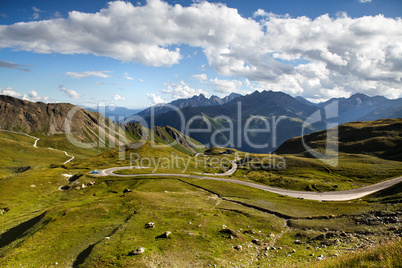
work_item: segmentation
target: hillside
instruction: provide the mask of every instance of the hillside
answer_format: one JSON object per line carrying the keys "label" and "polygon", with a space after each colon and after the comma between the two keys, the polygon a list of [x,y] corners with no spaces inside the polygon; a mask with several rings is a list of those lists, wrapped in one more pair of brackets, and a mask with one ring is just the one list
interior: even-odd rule
{"label": "hillside", "polygon": [[66,103],[53,103],[47,104],[40,102],[36,103],[15,98],[8,96],[0,95],[0,129],[10,130],[28,133],[39,133],[45,135],[65,134],[66,130],[65,125],[68,114],[72,111],[77,111],[67,118],[71,118],[71,132],[78,141],[83,142],[96,142],[100,146],[104,146],[111,142],[115,144],[120,143],[126,143],[131,140],[123,136],[119,139],[118,125],[112,121],[95,112],[91,112],[74,105]]}
{"label": "hillside", "polygon": [[[369,154],[386,159],[402,161],[402,118],[396,119],[382,119],[374,121],[356,122],[346,123],[338,126],[339,136],[339,152],[358,154]],[[307,151],[302,143],[302,137],[295,137],[283,143],[275,152],[279,154],[299,154],[308,155]],[[311,147],[316,150],[325,150],[326,142],[326,130],[320,131],[304,136],[305,142]]]}
{"label": "hillside", "polygon": [[156,126],[151,130],[142,126],[141,124],[137,123],[129,123],[124,126],[127,132],[137,140],[150,140],[152,136],[155,141],[160,143],[169,145],[175,149],[181,152],[188,154],[194,154],[198,152],[202,152],[207,148],[197,141],[185,135],[176,129],[172,127],[168,126],[162,127]]}
{"label": "hillside", "polygon": [[[80,148],[73,148],[74,146],[67,140],[66,135],[65,123],[70,111],[76,111],[71,120],[71,131],[76,139],[80,142],[87,143],[95,143],[92,147],[100,148],[100,152],[117,146],[141,140],[145,137],[148,139],[151,137],[151,131],[136,123],[122,124],[118,124],[98,113],[86,110],[72,104],[62,103],[47,104],[40,102],[35,103],[7,96],[0,95],[0,129],[28,133],[34,133],[41,136],[41,143],[45,144],[50,147],[71,151],[75,153],[84,153],[76,151]],[[165,144],[170,144],[175,149],[187,154],[194,154],[197,152],[205,150],[205,147],[196,141],[188,137],[171,127],[168,126],[164,127],[155,127],[152,132],[155,137],[155,141]]]}

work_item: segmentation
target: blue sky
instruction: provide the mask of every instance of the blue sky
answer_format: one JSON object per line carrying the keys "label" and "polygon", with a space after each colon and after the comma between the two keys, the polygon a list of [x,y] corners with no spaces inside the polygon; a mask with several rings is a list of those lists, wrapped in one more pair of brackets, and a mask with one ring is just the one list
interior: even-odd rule
{"label": "blue sky", "polygon": [[402,2],[398,0],[299,1],[173,1],[163,2],[159,0],[115,2],[89,0],[83,1],[8,0],[0,2],[0,94],[6,94],[34,101],[63,102],[85,105],[101,102],[132,108],[143,108],[159,102],[169,102],[175,99],[199,94],[225,96],[233,92],[244,94],[257,90],[283,91],[293,96],[299,95],[316,102],[333,97],[346,97],[358,92],[370,95],[383,95],[389,98],[402,98],[401,80],[402,74],[402,20]]}

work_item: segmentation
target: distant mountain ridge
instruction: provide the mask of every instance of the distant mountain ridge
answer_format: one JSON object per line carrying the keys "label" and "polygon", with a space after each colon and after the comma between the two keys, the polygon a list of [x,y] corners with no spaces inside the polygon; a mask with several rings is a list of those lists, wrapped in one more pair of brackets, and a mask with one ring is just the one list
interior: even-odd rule
{"label": "distant mountain ridge", "polygon": [[334,98],[322,103],[317,104],[317,106],[322,108],[331,103],[338,100],[338,112],[339,110],[338,123],[340,124],[348,122],[363,120],[366,118],[366,120],[375,120],[385,118],[398,118],[402,113],[402,98],[392,100],[386,98],[382,96],[376,96],[370,97],[362,93],[358,93],[353,95],[348,98]]}
{"label": "distant mountain ridge", "polygon": [[[126,118],[143,110],[141,109],[131,109],[123,107],[113,106],[108,105],[110,106],[102,107],[82,107],[89,111],[96,112],[100,113],[107,118],[112,119],[115,121],[120,122],[124,120]],[[119,120],[122,119],[119,117],[123,117],[123,120]]]}
{"label": "distant mountain ridge", "polygon": [[[267,153],[271,152],[288,139],[302,135],[302,129],[307,134],[327,128],[328,121],[320,120],[306,127],[302,125],[312,115],[321,110],[322,116],[326,106],[336,101],[338,102],[338,115],[334,120],[340,124],[347,122],[365,120],[375,120],[385,118],[397,118],[402,116],[402,99],[391,100],[380,96],[370,97],[363,94],[355,94],[348,98],[335,98],[322,103],[313,104],[301,98],[295,98],[282,92],[265,91],[261,92],[256,91],[243,97],[233,93],[223,100],[214,96],[208,99],[204,95],[195,96],[189,99],[177,100],[178,105],[182,104],[181,112],[184,116],[186,126],[192,129],[204,130],[208,127],[206,123],[210,124],[210,131],[187,132],[183,128],[179,114],[175,111],[162,112],[164,107],[160,107],[159,114],[155,114],[153,126],[150,117],[146,112],[144,118],[154,133],[168,133],[171,138],[180,141],[179,135],[180,131],[207,146],[216,146],[231,147],[248,152],[261,153]],[[72,132],[82,141],[98,140],[102,137],[105,141],[119,137],[118,129],[122,126],[128,127],[128,124],[120,125],[97,113],[88,111],[68,103],[48,104],[40,102],[34,103],[7,96],[0,95],[0,128],[28,133],[37,132],[47,135],[60,134],[64,133],[64,122],[70,110],[76,109],[75,115],[72,119]],[[178,130],[178,133],[166,130],[160,131],[154,126],[169,127]],[[210,106],[185,106],[194,103],[198,105],[207,104]],[[188,126],[189,119],[198,117]],[[187,148],[187,152],[193,152],[193,148]],[[179,146],[189,147],[184,142]],[[99,133],[101,128],[105,133]],[[216,105],[209,105],[213,103],[220,103]],[[127,138],[131,141],[137,139]]]}
{"label": "distant mountain ridge", "polygon": [[231,93],[231,94],[223,98],[214,95],[207,99],[203,94],[192,96],[194,97],[183,99],[179,99],[171,102],[167,104],[158,104],[154,106],[148,108],[136,114],[145,117],[151,115],[151,110],[153,109],[155,114],[160,114],[168,112],[173,110],[170,106],[178,107],[176,108],[181,109],[188,107],[204,107],[209,106],[222,105],[232,101],[233,100],[242,96],[237,93]]}
{"label": "distant mountain ridge", "polygon": [[[248,95],[241,96],[225,104],[212,106],[187,107],[180,109],[187,123],[193,117],[204,118],[204,121],[196,120],[192,122],[191,129],[205,129],[207,120],[211,125],[213,131],[230,127],[230,123],[221,118],[217,120],[213,119],[221,115],[230,119],[234,129],[266,129],[266,122],[270,122],[270,133],[252,133],[246,138],[243,133],[235,132],[232,138],[228,132],[218,132],[217,134],[197,132],[190,133],[191,137],[204,144],[208,144],[212,137],[222,146],[231,147],[245,151],[259,153],[267,153],[276,149],[280,144],[293,137],[301,136],[304,120],[320,109],[322,115],[326,106],[336,101],[338,102],[338,114],[333,121],[339,124],[365,119],[374,120],[385,118],[398,118],[402,112],[402,99],[391,100],[380,96],[370,97],[363,94],[355,94],[347,98],[334,98],[325,102],[316,104],[310,102],[301,97],[293,97],[282,92],[266,91],[260,92],[256,91]],[[153,121],[158,126],[170,125],[177,129],[181,129],[181,119],[178,113],[174,111],[156,114]],[[303,133],[306,134],[326,128],[328,123],[325,119],[305,128]],[[247,138],[253,144],[262,145],[270,141],[267,147],[263,148],[247,144]],[[150,123],[150,117],[145,118]]]}

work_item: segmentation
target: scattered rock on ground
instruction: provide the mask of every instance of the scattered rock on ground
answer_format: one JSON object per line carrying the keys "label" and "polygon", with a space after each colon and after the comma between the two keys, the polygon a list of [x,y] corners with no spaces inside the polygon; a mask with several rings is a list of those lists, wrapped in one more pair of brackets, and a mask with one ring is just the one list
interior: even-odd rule
{"label": "scattered rock on ground", "polygon": [[196,234],[195,233],[190,231],[186,231],[185,233],[190,236],[196,236]]}
{"label": "scattered rock on ground", "polygon": [[63,191],[71,189],[70,188],[70,186],[66,185],[65,186],[61,186],[60,185],[59,190],[63,190]]}
{"label": "scattered rock on ground", "polygon": [[252,242],[254,244],[261,246],[262,244],[262,242],[261,241],[257,239],[253,239]]}
{"label": "scattered rock on ground", "polygon": [[242,250],[242,246],[240,245],[238,245],[234,248],[237,250]]}
{"label": "scattered rock on ground", "polygon": [[238,238],[239,236],[239,234],[234,230],[227,228],[220,230],[219,232],[228,234],[233,236],[234,237]]}
{"label": "scattered rock on ground", "polygon": [[166,231],[166,232],[157,237],[158,238],[168,238],[171,234],[171,232],[170,231]]}
{"label": "scattered rock on ground", "polygon": [[150,222],[144,225],[146,226],[144,227],[149,228],[154,228],[155,226],[154,222]]}
{"label": "scattered rock on ground", "polygon": [[10,210],[7,208],[0,208],[0,213],[1,215],[4,214]]}
{"label": "scattered rock on ground", "polygon": [[129,256],[140,255],[144,253],[145,252],[145,248],[141,247],[137,248],[137,249],[130,252],[129,255]]}

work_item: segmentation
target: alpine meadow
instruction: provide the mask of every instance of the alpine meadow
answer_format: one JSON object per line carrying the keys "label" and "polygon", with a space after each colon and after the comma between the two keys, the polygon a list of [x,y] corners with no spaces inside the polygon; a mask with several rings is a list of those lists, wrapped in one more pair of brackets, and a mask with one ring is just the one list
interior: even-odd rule
{"label": "alpine meadow", "polygon": [[0,4],[0,267],[178,267],[402,267],[402,3],[398,0],[350,0],[330,1],[302,0],[266,1],[168,0],[54,1],[7,0]]}

